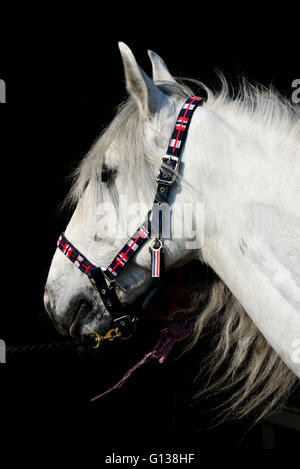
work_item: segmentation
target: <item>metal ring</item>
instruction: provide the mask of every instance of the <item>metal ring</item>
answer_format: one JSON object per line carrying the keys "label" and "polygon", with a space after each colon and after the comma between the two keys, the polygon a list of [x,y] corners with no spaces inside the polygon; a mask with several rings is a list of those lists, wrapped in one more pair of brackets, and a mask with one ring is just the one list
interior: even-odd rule
{"label": "metal ring", "polygon": [[[163,244],[161,240],[157,238],[155,238],[152,244],[151,248],[154,249],[161,249],[163,246]],[[155,247],[157,244],[158,242],[159,246],[157,247]]]}
{"label": "metal ring", "polygon": [[102,341],[102,337],[96,332],[88,332],[89,335],[94,335],[95,337],[95,345],[93,346],[89,346],[94,349],[98,349]]}

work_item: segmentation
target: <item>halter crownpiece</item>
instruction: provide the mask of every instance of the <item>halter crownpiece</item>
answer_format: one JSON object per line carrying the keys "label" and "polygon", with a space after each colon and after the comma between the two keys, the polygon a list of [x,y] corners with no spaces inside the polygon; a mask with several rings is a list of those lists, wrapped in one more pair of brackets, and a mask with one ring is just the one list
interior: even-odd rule
{"label": "halter crownpiece", "polygon": [[103,340],[112,340],[116,337],[127,338],[132,335],[137,317],[124,314],[123,308],[118,298],[114,287],[114,283],[118,275],[149,238],[153,238],[149,248],[152,259],[152,278],[160,279],[163,272],[162,214],[160,210],[154,210],[154,206],[168,203],[169,190],[176,180],[179,171],[181,154],[187,135],[188,128],[194,112],[198,105],[203,105],[203,98],[195,95],[186,101],[179,114],[165,155],[163,155],[161,165],[156,179],[157,187],[152,209],[147,213],[147,218],[114,258],[110,264],[105,270],[94,265],[67,240],[62,232],[56,245],[68,259],[86,275],[97,290],[107,311],[111,314],[115,327],[102,336],[95,332],[91,333],[96,339],[97,348]]}

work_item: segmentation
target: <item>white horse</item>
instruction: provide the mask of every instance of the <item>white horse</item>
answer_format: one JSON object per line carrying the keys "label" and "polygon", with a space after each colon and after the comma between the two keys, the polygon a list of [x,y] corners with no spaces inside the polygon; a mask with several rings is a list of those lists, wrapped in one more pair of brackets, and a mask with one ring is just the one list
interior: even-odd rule
{"label": "white horse", "polygon": [[[273,91],[243,83],[236,98],[230,98],[227,84],[223,79],[221,92],[214,94],[206,87],[207,101],[195,111],[182,155],[184,170],[171,191],[170,207],[190,205],[195,226],[196,249],[189,245],[191,234],[188,229],[184,236],[165,239],[165,261],[167,270],[196,258],[211,267],[223,286],[215,291],[209,315],[221,311],[222,297],[232,295],[228,315],[220,318],[224,327],[220,334],[218,357],[224,357],[235,341],[236,353],[230,367],[232,377],[240,366],[245,366],[244,378],[251,393],[259,384],[262,375],[268,381],[264,398],[273,398],[272,391],[280,393],[300,376],[300,122],[298,110]],[[65,232],[67,238],[97,266],[107,267],[127,239],[128,207],[139,202],[145,209],[140,218],[136,215],[131,226],[137,228],[152,205],[155,189],[155,177],[166,149],[179,111],[184,101],[194,93],[173,77],[162,59],[149,50],[153,73],[153,80],[139,67],[131,51],[123,42],[119,46],[123,62],[129,98],[121,105],[115,118],[103,133],[78,168],[68,199],[76,208]],[[75,336],[92,331],[104,332],[112,321],[87,278],[57,251],[52,260],[44,298],[45,306],[61,332]],[[122,303],[131,303],[150,287],[152,280],[149,250],[146,245],[118,277],[117,293]],[[116,231],[103,236],[104,213],[99,207],[117,208]],[[204,315],[196,322],[194,338],[199,338],[207,320]],[[245,357],[252,346],[252,358],[246,367]],[[233,321],[233,309],[238,316]],[[233,307],[235,301],[241,308]]]}

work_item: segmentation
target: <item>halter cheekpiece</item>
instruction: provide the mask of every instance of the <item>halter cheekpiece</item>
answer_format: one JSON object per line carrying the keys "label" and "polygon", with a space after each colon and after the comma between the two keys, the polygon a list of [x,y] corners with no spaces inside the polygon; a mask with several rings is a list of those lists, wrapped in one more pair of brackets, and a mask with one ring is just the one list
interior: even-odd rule
{"label": "halter cheekpiece", "polygon": [[152,257],[152,278],[160,279],[163,272],[163,245],[161,211],[153,208],[167,202],[170,189],[176,180],[181,161],[181,154],[187,135],[188,128],[194,112],[198,105],[203,105],[203,98],[195,95],[186,101],[179,114],[165,155],[163,155],[161,165],[156,179],[157,187],[152,209],[148,213],[146,219],[114,258],[110,264],[105,270],[94,265],[67,240],[62,232],[56,245],[62,252],[82,273],[86,274],[93,285],[98,291],[106,310],[111,314],[115,327],[102,336],[95,332],[90,333],[94,340],[94,347],[97,348],[103,340],[113,340],[117,337],[124,338],[130,337],[133,333],[137,316],[135,315],[124,314],[123,308],[116,294],[114,283],[118,275],[143,245],[151,238],[149,249]]}

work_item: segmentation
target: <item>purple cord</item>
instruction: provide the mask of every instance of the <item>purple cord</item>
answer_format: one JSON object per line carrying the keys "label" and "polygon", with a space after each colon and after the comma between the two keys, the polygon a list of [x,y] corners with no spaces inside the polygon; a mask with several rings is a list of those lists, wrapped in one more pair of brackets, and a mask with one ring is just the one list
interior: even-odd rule
{"label": "purple cord", "polygon": [[135,365],[129,370],[125,374],[115,385],[104,392],[91,399],[92,402],[100,398],[114,390],[120,388],[124,384],[134,371],[147,362],[151,359],[155,358],[162,364],[167,358],[176,343],[181,341],[190,335],[195,321],[190,321],[186,323],[182,322],[170,322],[168,326],[161,330],[161,334],[159,339],[153,350],[148,353]]}

